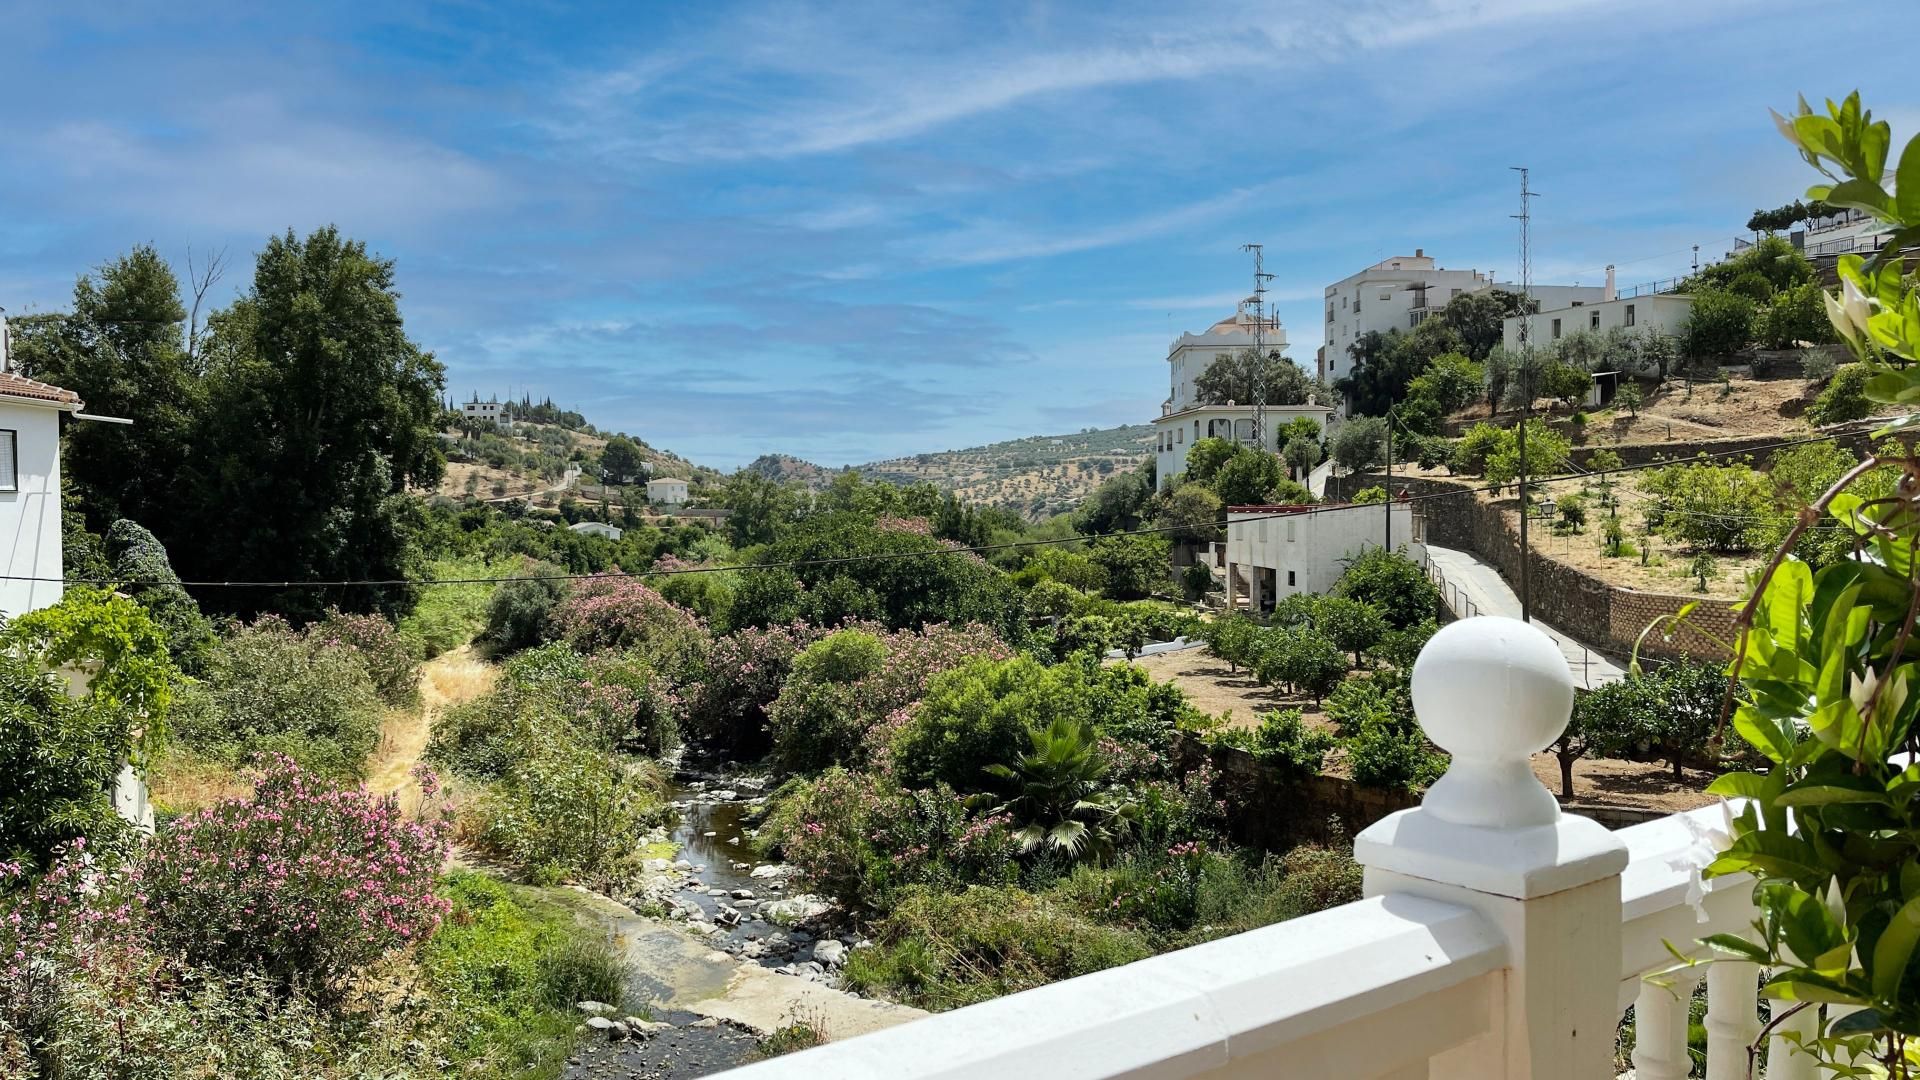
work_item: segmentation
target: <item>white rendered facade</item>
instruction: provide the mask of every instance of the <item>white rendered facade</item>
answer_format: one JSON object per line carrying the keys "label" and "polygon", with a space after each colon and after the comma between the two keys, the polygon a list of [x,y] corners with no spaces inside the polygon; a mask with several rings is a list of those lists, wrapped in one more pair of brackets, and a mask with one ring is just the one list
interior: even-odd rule
{"label": "white rendered facade", "polygon": [[623,530],[619,527],[607,523],[596,521],[580,521],[569,526],[570,530],[577,533],[599,536],[617,542],[623,534]]}
{"label": "white rendered facade", "polygon": [[58,603],[63,593],[63,573],[59,413],[76,411],[82,404],[68,392],[0,372],[0,575],[0,614],[11,617]]}
{"label": "white rendered facade", "polygon": [[1331,408],[1317,403],[1267,407],[1265,429],[1257,445],[1253,437],[1253,410],[1250,403],[1200,404],[1195,382],[1215,362],[1256,347],[1255,330],[1261,331],[1260,347],[1284,353],[1287,344],[1284,327],[1274,318],[1256,326],[1257,319],[1243,304],[1239,311],[1198,334],[1184,333],[1171,344],[1168,356],[1170,392],[1156,421],[1156,474],[1163,487],[1176,475],[1185,471],[1187,455],[1193,443],[1208,436],[1226,438],[1278,452],[1277,433],[1296,417],[1310,417],[1324,430]]}
{"label": "white rendered facade", "polygon": [[689,484],[685,479],[661,478],[649,481],[647,485],[647,496],[649,501],[653,503],[672,505],[684,504],[689,498]]}
{"label": "white rendered facade", "polygon": [[503,403],[496,401],[480,401],[476,399],[462,404],[462,411],[466,418],[504,426],[508,424]]}
{"label": "white rendered facade", "polygon": [[1408,548],[1408,555],[1418,561],[1423,555],[1422,536],[1409,502],[1395,501],[1369,505],[1229,506],[1226,553],[1229,587],[1229,610],[1237,601],[1240,579],[1246,582],[1248,608],[1256,612],[1285,596],[1300,593],[1330,593],[1351,559],[1389,540],[1395,549]]}
{"label": "white rendered facade", "polygon": [[1643,331],[1657,329],[1669,334],[1679,334],[1691,309],[1692,298],[1689,294],[1659,293],[1542,310],[1530,316],[1512,316],[1503,321],[1503,346],[1510,351],[1519,350],[1521,325],[1530,321],[1527,338],[1535,349],[1550,348],[1556,340],[1581,330],[1604,333],[1609,330]]}

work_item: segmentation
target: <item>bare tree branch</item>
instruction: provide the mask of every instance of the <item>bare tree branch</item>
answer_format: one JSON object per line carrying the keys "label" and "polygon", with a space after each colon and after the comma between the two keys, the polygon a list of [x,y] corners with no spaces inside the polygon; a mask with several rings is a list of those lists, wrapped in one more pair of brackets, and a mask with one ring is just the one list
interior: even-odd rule
{"label": "bare tree branch", "polygon": [[227,265],[226,248],[222,247],[210,255],[203,267],[196,267],[193,251],[190,245],[187,250],[188,284],[193,297],[186,343],[187,357],[190,363],[197,359],[200,334],[199,313],[205,296],[224,275]]}

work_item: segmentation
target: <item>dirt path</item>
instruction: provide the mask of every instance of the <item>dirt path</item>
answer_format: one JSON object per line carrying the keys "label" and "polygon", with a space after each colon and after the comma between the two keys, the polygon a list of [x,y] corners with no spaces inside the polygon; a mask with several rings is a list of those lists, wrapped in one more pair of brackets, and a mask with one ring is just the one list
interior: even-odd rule
{"label": "dirt path", "polygon": [[373,793],[397,793],[403,809],[410,814],[418,809],[420,796],[417,782],[411,775],[427,744],[434,720],[443,709],[474,699],[490,689],[498,671],[479,657],[470,643],[443,654],[421,665],[416,707],[390,710],[384,722],[379,746],[368,769],[366,784]]}

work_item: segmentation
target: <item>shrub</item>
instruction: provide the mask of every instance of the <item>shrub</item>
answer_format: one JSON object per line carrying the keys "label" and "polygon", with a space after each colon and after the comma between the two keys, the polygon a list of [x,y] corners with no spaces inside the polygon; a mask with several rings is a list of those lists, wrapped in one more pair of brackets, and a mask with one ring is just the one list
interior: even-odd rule
{"label": "shrub", "polygon": [[485,615],[485,637],[502,650],[513,651],[531,647],[549,637],[555,610],[567,598],[568,582],[562,579],[564,569],[547,562],[531,562],[518,569],[510,579],[500,582],[487,600]]}
{"label": "shrub", "polygon": [[1106,574],[1106,595],[1119,600],[1143,599],[1169,578],[1171,571],[1169,543],[1160,537],[1143,535],[1098,537],[1089,545],[1089,557]]}
{"label": "shrub", "polygon": [[1348,668],[1347,658],[1340,649],[1326,634],[1312,628],[1282,628],[1267,631],[1263,636],[1263,646],[1255,665],[1256,675],[1262,682],[1287,685],[1314,698],[1317,702],[1341,683]]}
{"label": "shrub", "polygon": [[1368,549],[1350,563],[1336,584],[1333,595],[1352,599],[1369,605],[1378,610],[1392,628],[1406,628],[1435,618],[1441,601],[1439,591],[1418,565],[1402,555],[1375,547]]}
{"label": "shrub", "polygon": [[1145,958],[1153,951],[1144,937],[1133,931],[1095,924],[1066,910],[1059,902],[1012,888],[978,886],[959,893],[945,893],[922,887],[909,889],[891,913],[876,927],[876,947],[852,952],[844,974],[850,988],[867,993],[878,992],[919,1007],[937,1010],[961,1006]]}
{"label": "shrub", "polygon": [[1832,350],[1815,348],[1805,351],[1801,358],[1802,375],[1811,384],[1822,384],[1833,378],[1837,370],[1837,361]]}
{"label": "shrub", "polygon": [[1347,680],[1330,696],[1325,705],[1326,717],[1342,737],[1353,738],[1370,722],[1383,721],[1404,729],[1413,727],[1415,723],[1407,670],[1403,668],[1379,671]]}
{"label": "shrub", "polygon": [[1340,468],[1348,473],[1360,472],[1378,465],[1385,461],[1384,447],[1387,423],[1379,417],[1353,417],[1340,426],[1331,440],[1331,455]]}
{"label": "shrub", "polygon": [[748,760],[759,757],[771,747],[767,711],[779,695],[797,656],[823,634],[818,628],[799,622],[762,629],[745,628],[714,640],[704,663],[700,679],[686,690],[689,731],[730,751],[737,759]]}
{"label": "shrub", "polygon": [[1213,478],[1212,483],[1221,503],[1229,506],[1266,503],[1270,494],[1287,478],[1286,466],[1276,454],[1247,447],[1243,447],[1223,464]]}
{"label": "shrub", "polygon": [[622,859],[633,856],[641,833],[664,818],[659,777],[651,770],[573,740],[551,729],[536,729],[519,749],[520,754],[480,800],[475,821],[464,830],[476,845],[524,867],[536,881],[548,884],[569,879],[598,883],[617,879],[627,868]]}
{"label": "shrub", "polygon": [[1569,533],[1580,533],[1587,523],[1587,517],[1585,500],[1576,493],[1571,493],[1559,499],[1556,509],[1558,517],[1555,531]]}
{"label": "shrub", "polygon": [[1481,422],[1474,425],[1454,445],[1449,461],[1449,470],[1453,473],[1478,476],[1485,473],[1489,457],[1502,447],[1505,436],[1505,429],[1490,423]]}
{"label": "shrub", "polygon": [[1073,612],[1087,599],[1087,594],[1061,581],[1047,579],[1034,584],[1027,594],[1025,606],[1029,619],[1061,618]]}
{"label": "shrub", "polygon": [[1318,605],[1312,624],[1339,649],[1351,653],[1354,667],[1361,666],[1363,653],[1373,648],[1387,632],[1388,627],[1379,609],[1369,604],[1345,597],[1327,597]]}
{"label": "shrub", "polygon": [[1347,759],[1354,782],[1367,786],[1393,789],[1418,790],[1430,785],[1446,771],[1447,756],[1433,749],[1417,726],[1385,719],[1370,718],[1363,721],[1359,731],[1346,745]]}
{"label": "shrub", "polygon": [[1802,344],[1821,345],[1833,342],[1837,337],[1826,314],[1823,291],[1818,283],[1809,281],[1784,289],[1773,295],[1756,320],[1754,332],[1762,344],[1771,349],[1788,349]]}
{"label": "shrub", "polygon": [[1006,760],[1028,744],[1028,731],[1058,716],[1077,716],[1071,686],[1058,669],[1050,669],[1024,657],[1003,661],[979,659],[933,678],[891,747],[895,768],[905,783],[923,787],[939,781],[961,791],[981,791],[986,785],[988,767]]}
{"label": "shrub", "polygon": [[1379,485],[1373,485],[1356,492],[1349,501],[1357,505],[1366,505],[1383,504],[1389,501],[1389,497],[1385,488]]}
{"label": "shrub", "polygon": [[286,754],[305,767],[332,777],[357,777],[377,742],[384,708],[362,661],[350,649],[326,647],[321,641],[297,634],[278,617],[266,616],[219,643],[209,654],[203,678],[192,692],[184,693],[174,709],[175,726],[181,741],[199,752],[231,764],[263,750]]}
{"label": "shrub", "polygon": [[1685,354],[1693,359],[1707,359],[1729,355],[1746,347],[1752,336],[1751,330],[1756,308],[1754,300],[1747,296],[1732,292],[1708,289],[1696,293],[1680,333]]}
{"label": "shrub", "polygon": [[1854,363],[1838,367],[1826,387],[1818,396],[1807,411],[1808,418],[1817,426],[1867,418],[1871,414],[1873,406],[1865,391],[1866,384],[1873,373],[1868,364]]}
{"label": "shrub", "polygon": [[417,604],[398,621],[398,633],[414,656],[429,660],[467,642],[486,630],[489,601],[498,586],[473,580],[490,578],[507,571],[513,563],[492,561],[479,557],[443,557],[428,563],[425,577],[438,582],[455,581],[472,583],[434,585],[420,588]]}
{"label": "shrub", "polygon": [[1438,629],[1437,620],[1431,618],[1402,630],[1388,630],[1373,651],[1376,658],[1390,666],[1405,671],[1410,670],[1422,648]]}
{"label": "shrub", "polygon": [[1766,477],[1744,464],[1713,465],[1702,462],[1674,465],[1646,472],[1640,480],[1641,489],[1656,500],[1660,534],[1670,539],[1720,553],[1751,551],[1757,538],[1764,533],[1765,521],[1774,513],[1772,493]]}
{"label": "shrub", "polygon": [[111,576],[124,583],[120,589],[139,603],[166,636],[173,664],[188,674],[198,674],[203,657],[214,641],[213,626],[181,584],[162,543],[150,532],[130,519],[119,519],[110,526],[105,538],[104,555],[113,562]]}
{"label": "shrub", "polygon": [[435,725],[428,747],[429,756],[465,775],[485,779],[500,778],[541,739],[552,736],[606,753],[624,749],[655,755],[676,744],[678,700],[644,658],[635,653],[604,653],[584,658],[559,642],[519,653],[506,664],[492,693],[444,712]]}
{"label": "shrub", "polygon": [[1329,733],[1307,725],[1299,709],[1269,711],[1263,714],[1259,726],[1254,730],[1246,748],[1261,762],[1275,767],[1290,778],[1316,775],[1322,771],[1327,753],[1337,745],[1338,740]]}
{"label": "shrub", "polygon": [[382,699],[390,705],[405,704],[413,699],[418,677],[416,658],[401,639],[394,625],[382,616],[373,614],[345,614],[334,608],[329,608],[322,619],[307,628],[306,635],[323,649],[344,649],[360,663]]}
{"label": "shrub", "polygon": [[692,613],[666,600],[659,592],[636,579],[627,577],[596,577],[578,581],[569,595],[551,611],[552,633],[583,653],[604,649],[638,649],[672,679],[693,672],[707,644],[706,630]]}
{"label": "shrub", "polygon": [[0,774],[8,778],[0,787],[0,860],[20,861],[33,868],[45,867],[58,846],[79,837],[91,837],[97,847],[111,847],[124,837],[125,823],[112,808],[108,792],[132,746],[134,718],[130,712],[98,700],[76,701],[68,695],[65,681],[20,656],[0,651]]}
{"label": "shrub", "polygon": [[[256,970],[284,986],[303,986],[325,996],[337,996],[352,978],[389,950],[424,940],[438,926],[447,906],[433,888],[448,846],[444,819],[405,820],[393,799],[332,786],[282,756],[266,758],[258,769],[252,798],[227,800],[181,820],[153,840],[140,861],[138,878],[155,942],[192,962],[227,971]],[[423,795],[430,799],[436,790],[431,773],[421,773]]]}
{"label": "shrub", "polygon": [[1187,600],[1197,601],[1202,599],[1206,593],[1215,587],[1214,575],[1205,563],[1196,561],[1184,568],[1181,573],[1182,594]]}

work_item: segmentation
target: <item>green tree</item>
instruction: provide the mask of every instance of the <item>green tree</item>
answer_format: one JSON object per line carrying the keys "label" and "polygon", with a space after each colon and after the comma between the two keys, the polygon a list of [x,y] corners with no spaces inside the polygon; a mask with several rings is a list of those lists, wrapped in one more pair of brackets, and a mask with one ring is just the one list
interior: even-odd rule
{"label": "green tree", "polygon": [[1334,462],[1349,474],[1366,470],[1385,462],[1386,420],[1372,416],[1355,416],[1346,421],[1333,436],[1331,449]]}
{"label": "green tree", "polygon": [[1404,556],[1371,546],[1350,563],[1335,586],[1333,595],[1349,598],[1374,607],[1395,629],[1405,629],[1436,617],[1441,599],[1439,591],[1419,566]]}
{"label": "green tree", "polygon": [[1616,404],[1628,410],[1631,417],[1637,418],[1638,409],[1644,404],[1644,395],[1638,383],[1630,377],[1623,377],[1615,397]]}
{"label": "green tree", "polygon": [[1154,523],[1156,528],[1171,530],[1165,533],[1172,541],[1189,544],[1206,544],[1221,538],[1224,534],[1224,512],[1221,497],[1202,484],[1188,483],[1165,498],[1163,506]]}
{"label": "green tree", "polygon": [[182,491],[188,484],[186,468],[204,412],[204,389],[186,349],[184,326],[188,314],[180,299],[177,278],[153,248],[144,244],[75,283],[72,314],[13,320],[15,360],[25,373],[75,391],[94,414],[134,418],[134,425],[73,424],[64,431],[63,467],[72,478],[89,527],[99,533],[122,517],[150,522],[170,536],[200,529],[202,521],[170,529],[182,516]]}
{"label": "green tree", "polygon": [[0,651],[0,770],[8,779],[0,788],[0,855],[36,869],[45,868],[55,848],[83,835],[97,848],[112,848],[127,829],[114,810],[108,792],[132,747],[135,722],[132,712],[98,700],[76,701],[68,695],[64,681],[20,655]]}
{"label": "green tree", "polygon": [[638,446],[632,439],[617,435],[607,441],[601,455],[600,467],[603,483],[615,485],[625,485],[644,481],[647,475],[647,466]]}
{"label": "green tree", "polygon": [[1282,457],[1286,464],[1298,477],[1305,478],[1322,459],[1323,454],[1319,436],[1292,435],[1285,443],[1282,452]]}
{"label": "green tree", "polygon": [[1286,478],[1285,468],[1275,454],[1244,446],[1237,454],[1220,467],[1214,478],[1213,486],[1224,505],[1255,505],[1265,503],[1271,494]]}
{"label": "green tree", "polygon": [[[1524,465],[1529,478],[1550,475],[1563,469],[1568,461],[1571,446],[1567,438],[1538,419],[1526,421],[1527,446]],[[1502,429],[1497,444],[1487,457],[1484,476],[1491,484],[1504,485],[1518,478],[1522,464],[1517,433],[1512,429]]]}
{"label": "green tree", "polygon": [[1537,387],[1541,393],[1558,400],[1569,407],[1579,404],[1587,395],[1592,385],[1592,376],[1586,369],[1565,363],[1549,362],[1543,369]]}
{"label": "green tree", "polygon": [[1206,484],[1211,483],[1222,466],[1240,452],[1241,446],[1227,439],[1210,437],[1195,441],[1189,451],[1186,462],[1186,473],[1190,481]]}
{"label": "green tree", "polygon": [[777,540],[803,516],[803,495],[792,486],[775,481],[759,473],[743,470],[728,478],[721,492],[720,503],[729,510],[727,525],[734,547],[741,548],[772,543]]}
{"label": "green tree", "polygon": [[1252,349],[1244,349],[1230,357],[1216,359],[1194,380],[1195,394],[1199,404],[1224,404],[1230,401],[1247,405],[1253,402],[1256,376],[1264,376],[1266,401],[1269,406],[1301,405],[1313,398],[1323,403],[1330,399],[1331,391],[1291,360],[1274,352],[1257,364]]}
{"label": "green tree", "polygon": [[1473,361],[1484,361],[1501,344],[1505,319],[1519,314],[1527,307],[1537,308],[1537,303],[1529,304],[1522,294],[1499,289],[1484,289],[1465,293],[1450,299],[1440,313],[1459,340],[1462,352]]}
{"label": "green tree", "polygon": [[1751,340],[1756,306],[1754,301],[1747,296],[1719,290],[1710,290],[1696,293],[1680,334],[1685,355],[1694,359],[1712,359],[1730,355],[1746,347]]}
{"label": "green tree", "polygon": [[1779,291],[1759,313],[1754,325],[1754,335],[1766,348],[1785,349],[1805,345],[1823,345],[1837,341],[1837,336],[1826,316],[1822,289],[1817,282],[1808,281]]}
{"label": "green tree", "polygon": [[[424,569],[414,538],[420,510],[406,490],[436,484],[443,468],[436,435],[444,368],[406,337],[394,285],[394,264],[328,226],[300,240],[291,233],[270,238],[257,260],[252,289],[211,323],[206,408],[198,420],[192,473],[173,484],[173,495],[183,505],[166,528],[148,520],[190,577],[230,580],[402,580]],[[329,608],[396,611],[411,602],[410,588],[380,587],[224,590],[208,599],[234,611],[275,610],[304,621]],[[245,528],[208,529],[240,507],[246,508]]]}
{"label": "green tree", "polygon": [[1327,597],[1319,606],[1314,618],[1315,626],[1339,648],[1351,654],[1354,668],[1362,666],[1362,654],[1380,642],[1388,630],[1387,623],[1379,610],[1371,605],[1346,597]]}
{"label": "green tree", "polygon": [[1102,482],[1073,514],[1074,529],[1082,534],[1095,535],[1137,529],[1142,525],[1154,490],[1153,481],[1144,467],[1113,476]]}
{"label": "green tree", "polygon": [[1024,852],[1045,848],[1074,860],[1089,857],[1104,861],[1130,829],[1137,810],[1105,785],[1109,766],[1097,746],[1097,732],[1092,724],[1056,715],[1045,728],[1033,727],[1027,732],[1032,746],[1005,763],[990,764],[985,771],[1013,792],[991,812],[1009,817],[1018,824],[1014,834]]}
{"label": "green tree", "polygon": [[1434,358],[1425,370],[1409,384],[1408,399],[1424,398],[1432,401],[1442,415],[1453,412],[1476,400],[1482,391],[1485,375],[1481,366],[1462,353],[1450,352]]}
{"label": "green tree", "polygon": [[119,582],[119,589],[140,603],[167,638],[169,652],[175,666],[189,674],[197,674],[214,639],[213,626],[181,584],[173,570],[166,551],[153,534],[133,521],[122,519],[113,523],[105,539],[105,555],[112,560],[112,576]]}
{"label": "green tree", "polygon": [[1106,591],[1110,597],[1120,600],[1143,599],[1166,581],[1171,573],[1169,545],[1165,539],[1151,535],[1099,536],[1089,545],[1089,558],[1106,573]]}

